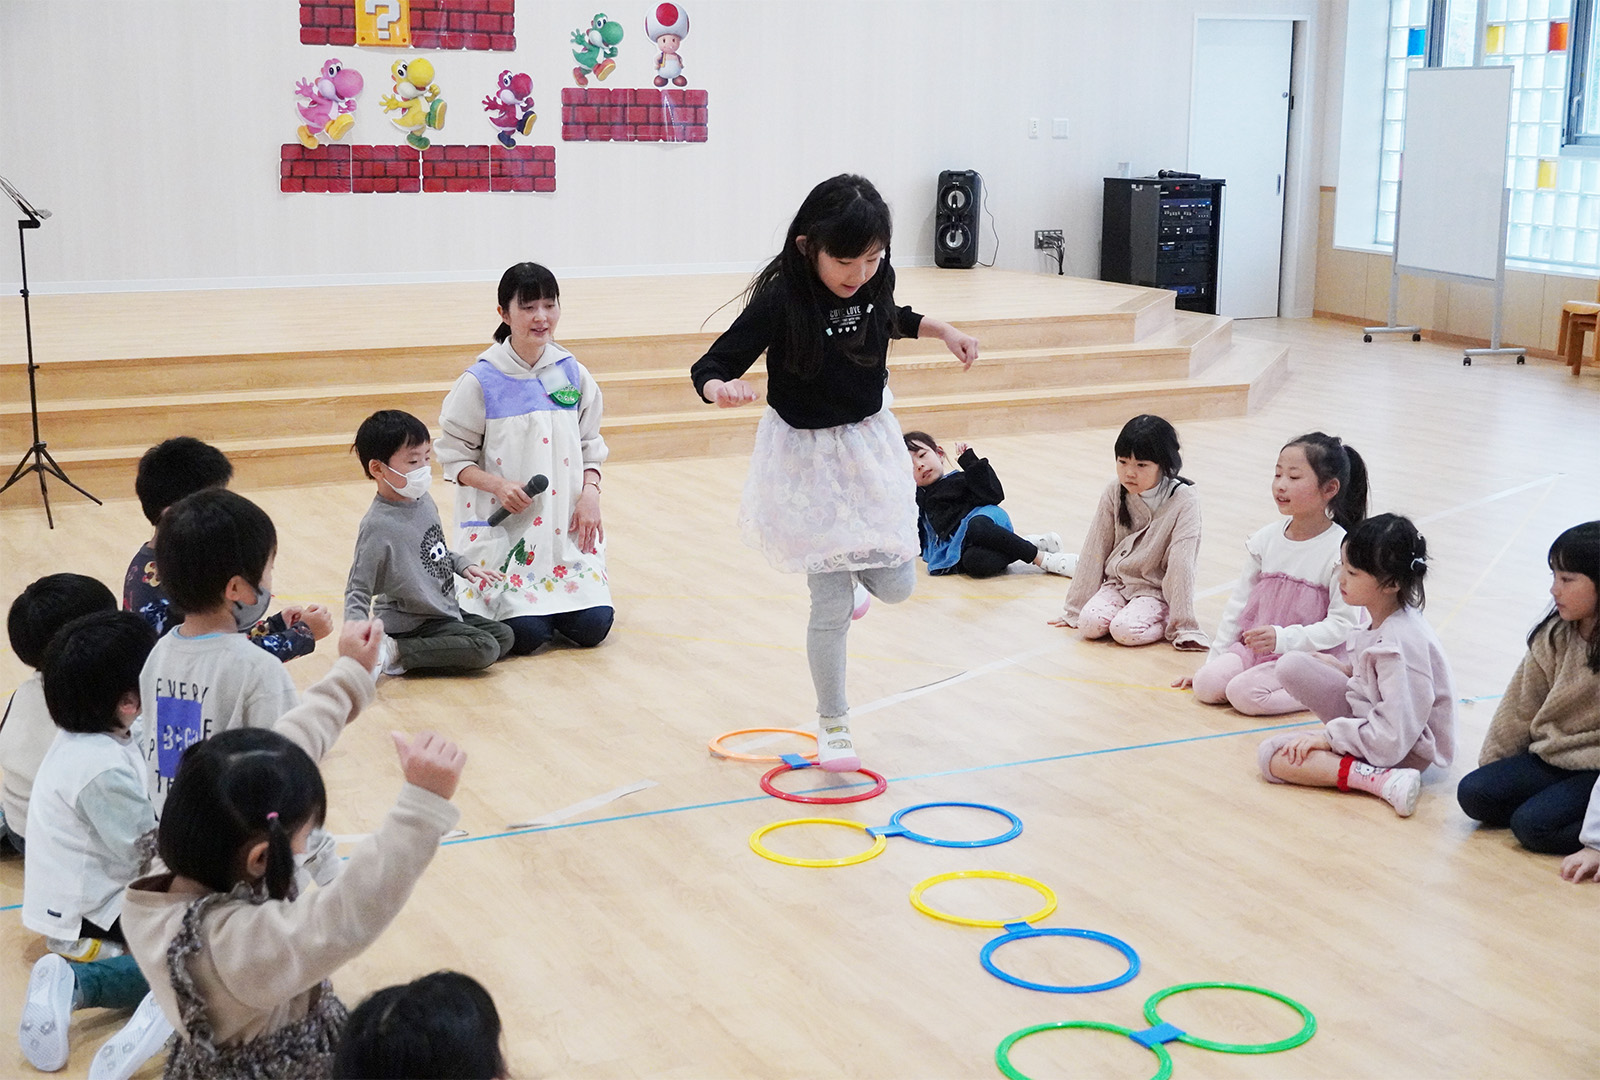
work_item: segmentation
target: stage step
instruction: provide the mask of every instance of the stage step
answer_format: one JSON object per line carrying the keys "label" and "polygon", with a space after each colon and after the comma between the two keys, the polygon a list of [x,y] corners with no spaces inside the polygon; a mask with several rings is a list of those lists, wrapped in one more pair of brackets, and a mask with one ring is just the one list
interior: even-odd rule
{"label": "stage step", "polygon": [[[53,435],[79,450],[152,443],[179,433],[217,442],[242,431],[294,431],[351,437],[362,419],[381,408],[403,409],[436,425],[439,408],[454,380],[349,382],[348,372],[340,384],[295,383],[270,387],[40,401],[41,429],[47,442]],[[966,372],[941,346],[939,353],[894,351],[891,360],[891,384],[899,395],[909,397],[1038,389],[1104,382],[1179,378],[1200,372],[1231,340],[1231,320],[1212,316],[1183,314],[1174,325],[1133,344],[1025,349],[985,349],[979,362]],[[604,394],[607,420],[692,409],[700,405],[684,367],[597,375]],[[0,403],[0,447],[26,447],[33,436],[26,398]],[[764,393],[765,371],[760,364],[748,376]]]}
{"label": "stage step", "polygon": [[[946,439],[1033,430],[1065,430],[1093,426],[1114,427],[1139,412],[1154,412],[1176,421],[1243,414],[1278,387],[1287,375],[1287,348],[1272,343],[1236,341],[1195,376],[1044,387],[914,395],[897,391],[894,410],[904,428],[928,428]],[[749,453],[761,408],[722,410],[701,405],[681,410],[625,416],[607,415],[605,436],[616,459],[679,458]],[[349,448],[355,425],[318,434],[293,424],[305,434],[210,439],[234,461],[238,489],[353,481],[362,475]],[[138,458],[157,437],[133,444],[67,449],[63,442],[51,451],[73,481],[103,499],[130,497]],[[32,476],[7,493],[6,507],[38,503],[38,483]],[[400,389],[414,384],[361,389],[382,399],[382,407],[402,407]],[[53,500],[79,498],[53,479],[49,482]],[[360,411],[353,393],[338,408]]]}

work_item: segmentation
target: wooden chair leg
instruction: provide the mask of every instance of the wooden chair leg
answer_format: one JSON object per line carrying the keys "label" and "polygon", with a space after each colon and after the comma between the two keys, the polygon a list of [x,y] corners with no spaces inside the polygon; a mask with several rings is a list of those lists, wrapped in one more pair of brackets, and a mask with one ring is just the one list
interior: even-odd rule
{"label": "wooden chair leg", "polygon": [[1591,331],[1597,332],[1597,350],[1600,350],[1600,330],[1596,326],[1596,322],[1593,318],[1573,320],[1568,328],[1566,358],[1571,370],[1571,374],[1575,376],[1581,374],[1583,355],[1583,347],[1587,333]]}
{"label": "wooden chair leg", "polygon": [[1571,319],[1571,312],[1564,309],[1561,313],[1558,331],[1558,339],[1556,352],[1558,356],[1563,356],[1566,352]]}

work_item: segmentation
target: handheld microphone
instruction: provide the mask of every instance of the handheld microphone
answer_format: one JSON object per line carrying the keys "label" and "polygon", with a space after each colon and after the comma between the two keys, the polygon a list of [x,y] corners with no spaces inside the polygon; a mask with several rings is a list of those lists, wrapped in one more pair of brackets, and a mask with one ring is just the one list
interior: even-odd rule
{"label": "handheld microphone", "polygon": [[[539,494],[545,490],[549,484],[548,478],[542,474],[536,474],[523,486],[523,491],[531,497]],[[488,525],[492,527],[500,524],[512,513],[503,506],[491,514],[487,520]]]}
{"label": "handheld microphone", "polygon": [[1163,169],[1158,171],[1158,178],[1165,179],[1200,179],[1202,174],[1173,170]]}

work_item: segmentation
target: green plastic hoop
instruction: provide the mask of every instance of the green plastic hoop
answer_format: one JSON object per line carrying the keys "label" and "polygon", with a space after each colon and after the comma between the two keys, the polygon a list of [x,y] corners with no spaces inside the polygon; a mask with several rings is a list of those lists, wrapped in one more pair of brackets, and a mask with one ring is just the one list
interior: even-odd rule
{"label": "green plastic hoop", "polygon": [[[1134,1034],[1130,1029],[1107,1023],[1092,1021],[1069,1021],[1037,1024],[1014,1032],[1001,1041],[996,1050],[995,1062],[1001,1073],[1012,1080],[1034,1080],[1011,1065],[1009,1056],[1012,1045],[1025,1038],[1044,1031],[1063,1029],[1086,1029],[1110,1032],[1130,1039]],[[1167,1080],[1171,1077],[1173,1069],[1172,1059],[1165,1047],[1158,1043],[1147,1047],[1158,1059],[1159,1067],[1149,1080]]]}
{"label": "green plastic hoop", "polygon": [[1313,1014],[1302,1004],[1280,993],[1255,986],[1223,982],[1195,982],[1166,988],[1155,993],[1144,1004],[1144,1016],[1153,1025],[1164,1023],[1156,1007],[1167,998],[1183,992],[1199,989],[1220,989],[1241,991],[1268,997],[1292,1008],[1303,1019],[1303,1027],[1296,1034],[1274,1042],[1258,1044],[1232,1044],[1203,1039],[1188,1033],[1178,1036],[1179,1041],[1202,1049],[1233,1054],[1264,1054],[1285,1051],[1303,1044],[1313,1037],[1317,1029],[1317,1022]]}

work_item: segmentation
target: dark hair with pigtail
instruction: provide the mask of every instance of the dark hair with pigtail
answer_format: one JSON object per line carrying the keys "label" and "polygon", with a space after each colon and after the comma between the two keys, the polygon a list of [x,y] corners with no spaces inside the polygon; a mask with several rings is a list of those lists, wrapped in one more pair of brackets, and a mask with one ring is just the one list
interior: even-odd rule
{"label": "dark hair with pigtail", "polygon": [[[553,273],[542,265],[531,262],[522,262],[508,268],[500,279],[497,295],[500,309],[509,310],[514,301],[559,300],[559,286]],[[496,342],[504,342],[510,337],[511,327],[502,320],[493,335]],[[531,363],[538,358],[523,358]]]}
{"label": "dark hair with pigtail", "polygon": [[250,847],[264,841],[268,844],[264,885],[271,899],[293,899],[295,868],[291,837],[306,824],[321,825],[326,815],[326,791],[317,766],[305,751],[285,737],[269,729],[245,728],[222,732],[187,749],[183,755],[162,811],[157,836],[157,850],[170,871],[200,882],[221,893],[248,879],[245,863]]}
{"label": "dark hair with pigtail", "polygon": [[[822,252],[839,259],[854,259],[880,247],[884,257],[875,276],[851,297],[851,302],[872,306],[869,316],[861,321],[863,330],[872,322],[886,324],[891,336],[900,336],[892,316],[894,275],[889,263],[892,217],[886,202],[868,179],[855,174],[840,174],[816,185],[802,203],[786,233],[782,250],[757,273],[745,291],[746,302],[774,287],[782,289],[784,334],[783,364],[793,373],[810,377],[822,366],[824,331],[822,309],[825,304],[843,302],[824,286],[816,269],[818,255]],[[881,359],[868,351],[856,352],[848,339],[840,342],[841,351],[854,362],[870,367]],[[854,341],[870,340],[865,333],[856,333]],[[796,241],[805,237],[804,252]]]}
{"label": "dark hair with pigtail", "polygon": [[1425,539],[1407,517],[1386,513],[1367,518],[1348,533],[1344,543],[1344,561],[1356,569],[1372,575],[1383,587],[1398,586],[1398,597],[1403,606],[1421,609],[1425,606],[1424,578],[1427,571],[1427,548]]}
{"label": "dark hair with pigtail", "polygon": [[[1184,485],[1192,485],[1192,481],[1180,475],[1182,461],[1177,433],[1171,424],[1163,418],[1149,414],[1141,414],[1128,421],[1120,431],[1114,445],[1114,456],[1152,462],[1160,466],[1163,480],[1172,479]],[[1132,520],[1128,510],[1126,488],[1119,491],[1118,521],[1126,528],[1131,528]]]}
{"label": "dark hair with pigtail", "polygon": [[[1582,523],[1567,529],[1557,537],[1549,550],[1547,561],[1552,572],[1584,574],[1595,584],[1596,590],[1600,592],[1600,520]],[[1600,673],[1600,628],[1597,629],[1587,644],[1586,666],[1593,672]],[[1558,612],[1553,608],[1528,636],[1530,646],[1541,631],[1547,630],[1553,636],[1562,620]]]}
{"label": "dark hair with pigtail", "polygon": [[1294,446],[1300,446],[1322,487],[1332,480],[1339,481],[1339,488],[1328,507],[1333,521],[1349,532],[1366,519],[1369,487],[1367,470],[1361,456],[1337,437],[1316,431],[1298,437],[1285,444],[1284,449]]}

